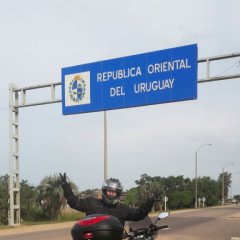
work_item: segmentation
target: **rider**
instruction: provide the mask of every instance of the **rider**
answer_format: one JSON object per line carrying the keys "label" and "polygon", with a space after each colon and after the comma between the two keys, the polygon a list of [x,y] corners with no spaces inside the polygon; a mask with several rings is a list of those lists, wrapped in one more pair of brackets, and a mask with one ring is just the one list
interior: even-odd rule
{"label": "rider", "polygon": [[67,200],[68,205],[72,208],[86,213],[86,215],[95,214],[108,214],[113,216],[119,219],[123,226],[124,226],[125,221],[136,221],[144,219],[152,209],[154,203],[154,199],[149,199],[143,204],[138,208],[131,208],[125,205],[121,204],[120,199],[121,194],[123,189],[122,185],[118,179],[111,178],[104,181],[102,188],[102,199],[95,198],[93,197],[79,198],[76,196],[74,194],[69,183],[67,182],[66,177],[66,173],[62,174],[60,173],[61,184],[64,191],[64,195]]}

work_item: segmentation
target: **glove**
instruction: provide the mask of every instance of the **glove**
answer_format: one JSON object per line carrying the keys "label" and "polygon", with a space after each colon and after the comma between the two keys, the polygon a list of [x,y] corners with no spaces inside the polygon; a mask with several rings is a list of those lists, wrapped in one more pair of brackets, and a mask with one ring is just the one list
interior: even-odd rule
{"label": "glove", "polygon": [[66,173],[60,174],[62,173],[59,173],[61,184],[62,186],[68,184],[66,178],[67,180]]}
{"label": "glove", "polygon": [[70,183],[67,182],[67,180],[66,173],[60,174],[62,173],[59,173],[60,179],[60,183],[64,192],[64,195],[66,199],[73,194],[72,191]]}

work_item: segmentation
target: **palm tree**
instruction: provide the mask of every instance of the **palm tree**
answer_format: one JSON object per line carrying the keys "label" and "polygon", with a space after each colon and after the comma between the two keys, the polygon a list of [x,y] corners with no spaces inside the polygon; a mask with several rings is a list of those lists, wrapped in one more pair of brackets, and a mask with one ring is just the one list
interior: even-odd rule
{"label": "palm tree", "polygon": [[[60,182],[61,184],[60,178],[57,174],[53,176],[48,176],[43,179],[40,183],[41,184],[37,187],[38,193],[38,199],[39,203],[47,217],[50,219],[55,219],[53,218],[59,217],[61,208],[65,206],[66,205],[66,201],[64,197],[62,188]],[[71,183],[72,188],[76,191],[77,191],[77,186],[73,183]]]}

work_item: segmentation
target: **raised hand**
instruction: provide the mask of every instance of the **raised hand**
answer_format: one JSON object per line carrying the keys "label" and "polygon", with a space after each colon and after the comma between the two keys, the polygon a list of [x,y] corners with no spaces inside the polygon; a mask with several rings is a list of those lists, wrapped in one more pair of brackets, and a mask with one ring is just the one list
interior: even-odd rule
{"label": "raised hand", "polygon": [[66,174],[66,173],[61,174],[60,172],[59,175],[61,180],[61,184],[66,184],[67,182],[67,180],[65,179],[67,179]]}

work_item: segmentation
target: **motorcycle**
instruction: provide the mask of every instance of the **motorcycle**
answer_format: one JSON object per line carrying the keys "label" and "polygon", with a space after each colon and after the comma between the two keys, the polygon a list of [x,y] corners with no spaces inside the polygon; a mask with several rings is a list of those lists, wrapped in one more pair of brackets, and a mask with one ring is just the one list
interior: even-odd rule
{"label": "motorcycle", "polygon": [[133,240],[152,240],[159,230],[168,228],[168,225],[158,226],[157,222],[169,216],[171,214],[168,212],[161,212],[158,217],[153,224],[148,216],[144,220],[136,222],[131,222],[128,224],[129,228],[129,232],[126,231],[118,219],[110,215],[99,214],[95,214],[87,216],[77,222],[73,227],[71,231],[72,239],[75,240],[120,240],[124,239]]}

